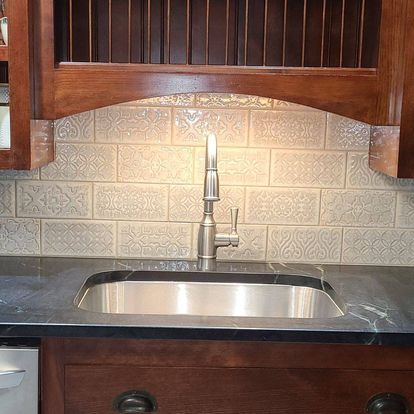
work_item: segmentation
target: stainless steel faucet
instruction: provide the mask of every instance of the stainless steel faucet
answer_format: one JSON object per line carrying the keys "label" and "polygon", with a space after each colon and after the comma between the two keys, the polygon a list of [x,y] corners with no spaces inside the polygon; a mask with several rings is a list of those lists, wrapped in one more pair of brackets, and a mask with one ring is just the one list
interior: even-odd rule
{"label": "stainless steel faucet", "polygon": [[198,237],[198,266],[200,270],[214,270],[216,266],[217,248],[221,247],[230,246],[237,247],[239,244],[239,236],[237,232],[238,207],[231,208],[231,229],[230,233],[218,233],[214,217],[214,203],[219,201],[219,182],[217,166],[217,140],[215,134],[209,134],[207,138],[206,149],[206,159],[203,202],[204,200],[204,208],[203,217],[200,223]]}

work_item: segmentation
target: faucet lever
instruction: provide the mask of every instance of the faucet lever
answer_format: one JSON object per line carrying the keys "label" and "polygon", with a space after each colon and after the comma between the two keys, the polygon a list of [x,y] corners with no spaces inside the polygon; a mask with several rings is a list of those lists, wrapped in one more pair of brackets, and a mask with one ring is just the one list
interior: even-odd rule
{"label": "faucet lever", "polygon": [[233,207],[230,209],[231,213],[231,233],[233,234],[237,234],[237,228],[238,220],[239,208],[237,207]]}

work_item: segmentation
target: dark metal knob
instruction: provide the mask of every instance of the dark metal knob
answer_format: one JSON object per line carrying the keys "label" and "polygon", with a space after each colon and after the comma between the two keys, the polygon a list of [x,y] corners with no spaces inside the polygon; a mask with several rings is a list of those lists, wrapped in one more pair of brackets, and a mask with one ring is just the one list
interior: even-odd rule
{"label": "dark metal knob", "polygon": [[115,410],[122,414],[127,414],[146,413],[153,412],[157,411],[157,403],[154,397],[145,391],[132,390],[123,393],[114,399],[113,406],[114,410]]}
{"label": "dark metal knob", "polygon": [[410,414],[410,407],[408,401],[402,396],[397,394],[389,393],[384,393],[375,396],[368,402],[367,409],[367,414]]}

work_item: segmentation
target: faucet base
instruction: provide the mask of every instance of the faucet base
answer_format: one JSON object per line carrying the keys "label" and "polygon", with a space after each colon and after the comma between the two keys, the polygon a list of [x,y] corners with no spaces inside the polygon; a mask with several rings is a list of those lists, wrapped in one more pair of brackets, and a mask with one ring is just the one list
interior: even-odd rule
{"label": "faucet base", "polygon": [[217,269],[217,265],[216,258],[200,258],[199,256],[198,260],[197,267],[199,271],[214,271]]}

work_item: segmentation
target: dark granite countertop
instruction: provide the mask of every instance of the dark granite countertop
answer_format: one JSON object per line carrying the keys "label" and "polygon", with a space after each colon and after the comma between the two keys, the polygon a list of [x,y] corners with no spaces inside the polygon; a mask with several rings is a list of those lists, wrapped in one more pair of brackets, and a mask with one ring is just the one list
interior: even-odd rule
{"label": "dark granite countertop", "polygon": [[0,261],[0,337],[34,337],[51,336],[110,337],[158,339],[258,340],[283,341],[414,345],[414,268],[322,265],[324,266],[253,263],[237,263],[219,262],[217,272],[288,274],[302,275],[322,279],[330,284],[345,303],[346,315],[337,318],[327,319],[262,319],[259,330],[254,318],[235,318],[140,315],[116,315],[95,313],[77,309],[74,305],[75,296],[89,276],[99,272],[114,270],[160,271],[183,272],[196,270],[196,263],[186,261],[127,260],[97,259],[2,257]]}

